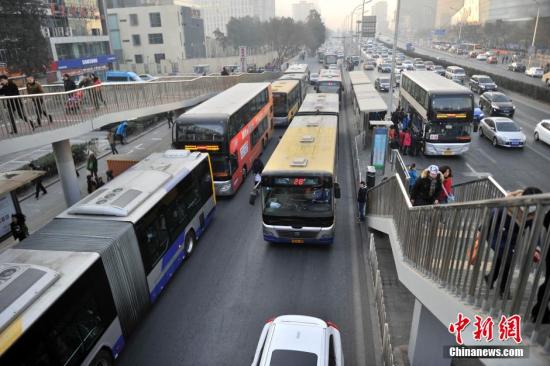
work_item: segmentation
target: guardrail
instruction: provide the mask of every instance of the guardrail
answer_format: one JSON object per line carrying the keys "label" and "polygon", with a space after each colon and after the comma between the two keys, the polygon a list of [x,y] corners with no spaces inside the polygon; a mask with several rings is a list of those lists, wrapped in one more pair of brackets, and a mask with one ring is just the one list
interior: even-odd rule
{"label": "guardrail", "polygon": [[[544,269],[549,260],[550,234],[549,225],[550,194],[514,197],[503,197],[503,190],[491,179],[469,182],[457,187],[462,201],[453,204],[412,207],[403,181],[398,173],[368,191],[368,214],[376,216],[391,216],[395,224],[397,235],[405,260],[413,267],[464,301],[492,315],[505,314],[520,314],[525,322],[524,334],[530,335],[532,340],[550,348],[550,330],[542,324],[546,306],[550,298],[550,268]],[[470,197],[475,197],[476,201],[464,201]],[[535,307],[536,302],[545,305]],[[541,259],[534,263],[534,257]]]}
{"label": "guardrail", "polygon": [[[0,140],[17,136],[33,134],[69,126],[100,117],[112,113],[179,102],[183,100],[196,98],[205,95],[222,91],[238,83],[268,81],[277,77],[279,73],[266,72],[262,73],[251,73],[227,76],[204,76],[191,79],[147,82],[139,83],[107,83],[75,90],[68,92],[62,91],[33,95],[23,95],[12,97],[0,97]],[[47,90],[55,90],[63,86],[48,86]]]}

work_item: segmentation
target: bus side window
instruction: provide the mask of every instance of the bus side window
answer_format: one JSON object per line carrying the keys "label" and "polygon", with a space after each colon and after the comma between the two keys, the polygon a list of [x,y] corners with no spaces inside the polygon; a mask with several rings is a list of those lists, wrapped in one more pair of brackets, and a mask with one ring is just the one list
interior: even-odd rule
{"label": "bus side window", "polygon": [[159,203],[153,209],[138,222],[137,229],[139,244],[145,271],[148,274],[166,251],[168,246],[169,237],[165,218],[163,213],[159,212]]}
{"label": "bus side window", "polygon": [[212,184],[208,162],[205,158],[193,172],[194,177],[197,183],[199,188],[200,200],[200,206],[204,205],[213,194],[212,188]]}

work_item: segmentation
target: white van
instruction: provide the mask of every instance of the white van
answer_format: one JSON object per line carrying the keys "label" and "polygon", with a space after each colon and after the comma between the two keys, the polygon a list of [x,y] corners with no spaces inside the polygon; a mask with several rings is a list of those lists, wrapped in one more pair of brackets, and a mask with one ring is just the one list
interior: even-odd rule
{"label": "white van", "polygon": [[466,78],[466,74],[463,68],[456,66],[450,66],[446,68],[445,76],[446,78],[456,82],[460,84],[464,85]]}

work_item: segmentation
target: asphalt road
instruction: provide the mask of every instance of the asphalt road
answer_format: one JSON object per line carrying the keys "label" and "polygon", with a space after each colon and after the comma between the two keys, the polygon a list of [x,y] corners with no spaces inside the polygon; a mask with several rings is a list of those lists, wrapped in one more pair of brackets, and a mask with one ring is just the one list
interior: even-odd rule
{"label": "asphalt road", "polygon": [[[527,98],[519,94],[503,90],[502,91],[511,97],[516,107],[516,111],[513,119],[520,125],[527,138],[526,148],[520,149],[495,148],[487,138],[480,138],[478,133],[472,133],[472,141],[469,152],[461,156],[447,157],[404,156],[404,160],[407,164],[415,162],[418,169],[424,168],[431,164],[448,165],[453,169],[455,183],[473,180],[482,176],[492,175],[505,189],[510,190],[528,186],[536,186],[546,192],[550,191],[550,146],[540,142],[535,142],[533,138],[535,125],[543,119],[550,119],[550,105]],[[366,71],[373,82],[378,75],[378,71]],[[388,104],[389,98],[389,93],[380,93]],[[394,94],[394,108],[397,104],[398,90]],[[477,94],[475,98],[477,104],[479,98]]]}
{"label": "asphalt road", "polygon": [[[118,365],[190,365],[195,366],[226,365],[230,366],[250,364],[262,329],[267,319],[284,314],[304,314],[331,320],[339,326],[342,336],[346,365],[374,365],[381,352],[374,352],[374,340],[370,330],[376,328],[371,323],[369,304],[366,294],[366,281],[359,227],[355,220],[355,188],[351,166],[351,152],[345,123],[340,123],[339,179],[342,189],[342,197],[337,204],[338,218],[335,243],[329,247],[270,245],[263,241],[261,229],[261,214],[259,201],[254,207],[248,204],[248,194],[253,182],[250,176],[234,197],[218,201],[215,219],[202,238],[193,255],[176,274],[158,301],[130,339],[118,361]],[[262,157],[265,163],[273,150],[280,134],[285,131],[278,130]],[[309,60],[316,70],[319,66],[315,61]]]}

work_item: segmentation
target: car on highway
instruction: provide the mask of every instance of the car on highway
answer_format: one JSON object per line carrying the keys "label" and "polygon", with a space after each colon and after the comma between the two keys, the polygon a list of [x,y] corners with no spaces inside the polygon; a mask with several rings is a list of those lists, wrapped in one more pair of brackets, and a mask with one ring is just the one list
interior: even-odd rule
{"label": "car on highway", "polygon": [[487,61],[487,57],[488,59],[487,55],[482,53],[483,54],[480,54],[476,56],[476,60],[481,61]]}
{"label": "car on highway", "polygon": [[509,71],[520,72],[525,72],[526,70],[526,65],[520,62],[513,62],[508,65],[508,69]]}
{"label": "car on highway", "polygon": [[426,68],[426,70],[433,71],[435,65],[434,64],[432,61],[425,61],[424,64]]}
{"label": "car on highway", "polygon": [[426,71],[426,67],[425,64],[420,62],[421,63],[415,63],[414,66],[414,70],[417,71]]}
{"label": "car on highway", "polygon": [[472,50],[474,51],[470,51],[468,54],[469,57],[472,58],[476,58],[479,54],[480,51],[478,50]]}
{"label": "car on highway", "polygon": [[544,71],[541,67],[531,67],[525,71],[525,74],[528,76],[538,78],[542,78]]}
{"label": "car on highway", "polygon": [[316,85],[318,81],[319,77],[319,73],[310,73],[309,79],[309,83],[312,85]]}
{"label": "car on highway", "polygon": [[445,76],[445,68],[443,66],[439,65],[434,65],[434,67],[433,71],[438,74],[442,76]]}
{"label": "car on highway", "polygon": [[389,91],[390,87],[390,78],[388,77],[377,77],[375,81],[375,89],[379,90],[380,91]]}
{"label": "car on highway", "polygon": [[159,80],[159,78],[151,75],[149,74],[140,74],[139,77],[144,81],[155,81]]}
{"label": "car on highway", "polygon": [[421,63],[424,61],[420,58],[414,58],[413,61],[413,63]]}
{"label": "car on highway", "polygon": [[515,112],[515,107],[512,102],[511,98],[510,98],[501,92],[494,92],[486,92],[481,95],[479,99],[479,106],[484,112],[487,116],[507,116],[512,118]]}
{"label": "car on highway", "polygon": [[511,119],[506,117],[487,117],[482,119],[480,124],[479,131],[481,137],[485,137],[492,142],[493,146],[514,147],[523,148],[526,141],[526,137],[518,124]]}
{"label": "car on highway", "polygon": [[498,64],[498,61],[497,56],[492,55],[492,56],[487,57],[487,61],[485,61],[489,64]]}
{"label": "car on highway", "polygon": [[549,145],[550,145],[550,119],[548,120],[543,120],[536,125],[534,132],[534,140],[537,141],[541,141]]}
{"label": "car on highway", "polygon": [[378,72],[385,73],[391,73],[391,65],[388,63],[382,63],[378,65],[377,70]]}
{"label": "car on highway", "polygon": [[445,77],[460,84],[465,84],[466,74],[463,68],[456,66],[448,66],[445,72]]}
{"label": "car on highway", "polygon": [[252,364],[252,366],[345,366],[340,333],[336,325],[332,322],[308,316],[294,315],[285,315],[268,320],[261,333]]}
{"label": "car on highway", "polygon": [[364,70],[374,70],[376,66],[376,62],[373,60],[368,60],[364,62],[363,67]]}
{"label": "car on highway", "polygon": [[496,83],[488,76],[484,75],[473,75],[470,80],[470,88],[471,90],[480,94],[489,91],[496,91],[497,87]]}
{"label": "car on highway", "polygon": [[404,60],[402,63],[404,70],[410,71],[414,70],[414,64],[409,60]]}

